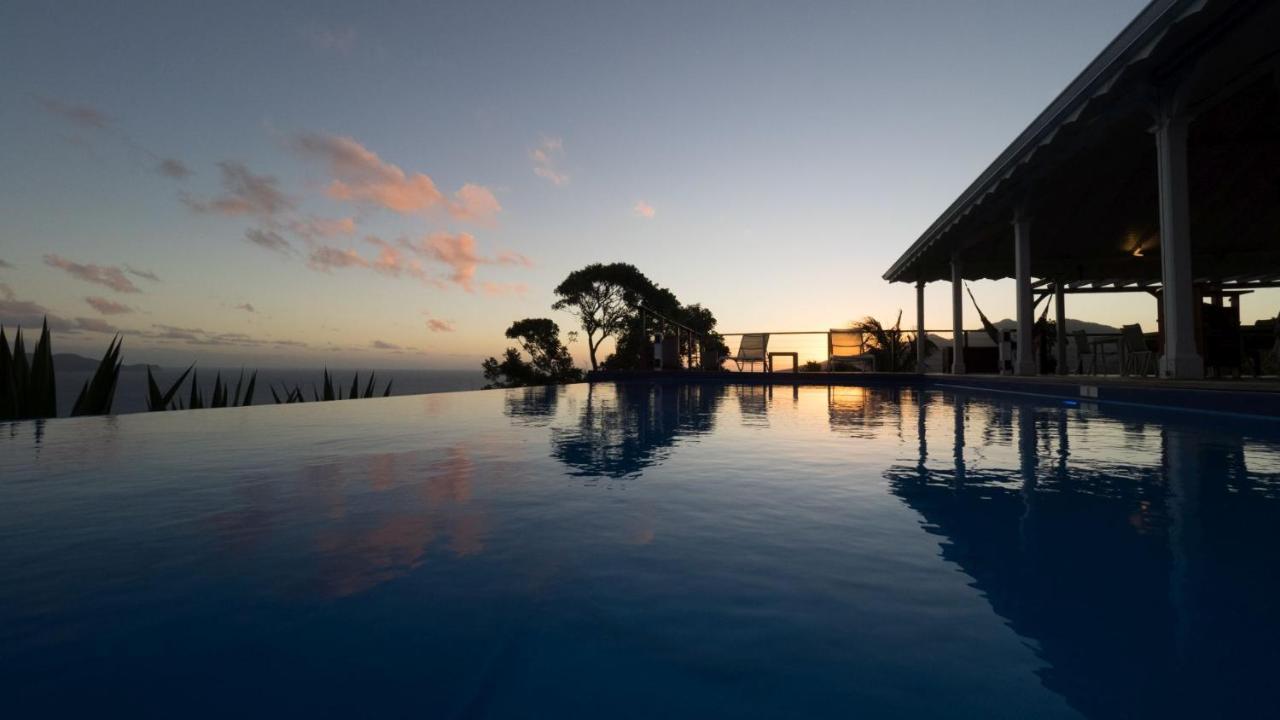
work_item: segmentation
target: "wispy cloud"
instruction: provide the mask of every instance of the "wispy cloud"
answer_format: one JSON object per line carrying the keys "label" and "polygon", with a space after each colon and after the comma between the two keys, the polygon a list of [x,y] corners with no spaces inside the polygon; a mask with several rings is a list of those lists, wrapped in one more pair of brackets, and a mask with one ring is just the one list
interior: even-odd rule
{"label": "wispy cloud", "polygon": [[11,327],[39,328],[43,322],[47,322],[51,331],[71,334],[83,331],[113,333],[120,330],[99,319],[79,317],[72,319],[63,318],[37,302],[26,300],[19,300],[10,286],[0,282],[0,325]]}
{"label": "wispy cloud", "polygon": [[103,315],[116,315],[132,313],[136,311],[131,306],[101,297],[92,296],[85,298],[86,303]]}
{"label": "wispy cloud", "polygon": [[119,328],[99,318],[88,318],[80,317],[75,320],[77,329],[95,332],[112,334],[120,332]]}
{"label": "wispy cloud", "polygon": [[356,222],[354,217],[348,217],[329,219],[310,217],[289,223],[289,230],[303,238],[309,240],[353,235],[356,231]]}
{"label": "wispy cloud", "polygon": [[269,175],[258,175],[252,172],[244,165],[237,162],[226,161],[218,164],[224,194],[209,201],[200,200],[184,194],[181,199],[192,210],[198,212],[216,213],[231,216],[253,216],[263,219],[274,219],[278,214],[295,208],[296,202],[281,190],[277,178]]}
{"label": "wispy cloud", "polygon": [[330,272],[335,269],[352,268],[365,268],[390,277],[406,276],[429,282],[426,271],[418,260],[406,256],[402,248],[375,236],[368,236],[364,242],[377,248],[377,256],[371,259],[362,255],[355,249],[321,245],[312,246],[307,265],[315,271]]}
{"label": "wispy cloud", "polygon": [[72,276],[86,282],[102,285],[118,292],[125,293],[138,293],[142,291],[126,276],[124,271],[120,267],[78,263],[54,254],[46,254],[43,259],[46,265],[63,270]]}
{"label": "wispy cloud", "polygon": [[427,328],[433,332],[455,332],[455,325],[452,321],[440,320],[442,319],[429,318],[427,321]]}
{"label": "wispy cloud", "polygon": [[246,241],[260,247],[287,255],[292,253],[294,249],[292,244],[277,232],[258,228],[249,228],[244,233]]}
{"label": "wispy cloud", "polygon": [[12,269],[14,266],[10,263],[0,258],[0,269]]}
{"label": "wispy cloud", "polygon": [[110,119],[98,109],[87,104],[66,102],[34,94],[35,101],[46,111],[84,129],[101,130],[108,128],[111,124]]}
{"label": "wispy cloud", "polygon": [[561,138],[544,136],[536,147],[530,150],[529,154],[534,164],[533,170],[536,175],[548,180],[555,185],[560,186],[568,183],[570,177],[558,168],[564,157],[563,142]]}
{"label": "wispy cloud", "polygon": [[182,161],[174,158],[163,158],[156,166],[156,171],[163,176],[178,180],[182,180],[192,175],[193,171]]}
{"label": "wispy cloud", "polygon": [[526,257],[518,253],[504,252],[494,257],[486,257],[478,252],[475,237],[468,233],[452,234],[440,232],[428,235],[417,241],[401,240],[401,244],[419,255],[449,267],[448,280],[469,292],[475,291],[477,286],[475,280],[477,270],[480,265],[514,265],[531,266],[532,262]]}
{"label": "wispy cloud", "polygon": [[250,303],[243,303],[235,306],[234,305],[234,309],[242,310],[249,313],[257,313],[256,308]]}
{"label": "wispy cloud", "polygon": [[175,326],[164,324],[153,324],[154,330],[138,333],[144,337],[155,340],[179,342],[186,344],[202,346],[267,347],[308,347],[307,343],[295,340],[263,338],[251,336],[246,333],[209,331],[201,328]]}
{"label": "wispy cloud", "polygon": [[137,277],[154,282],[160,282],[160,278],[152,271],[140,269],[134,267],[130,265],[126,264],[124,268],[126,272]]}
{"label": "wispy cloud", "polygon": [[305,155],[320,160],[326,164],[332,179],[326,193],[334,199],[378,207],[402,214],[409,214],[443,209],[456,219],[470,221],[489,221],[502,209],[492,191],[483,186],[467,183],[450,198],[444,195],[431,177],[421,172],[407,173],[397,165],[386,161],[353,138],[311,133],[298,136],[294,146]]}
{"label": "wispy cloud", "polygon": [[651,219],[656,215],[656,211],[654,207],[643,200],[638,200],[633,207],[633,214],[640,218]]}
{"label": "wispy cloud", "polygon": [[380,340],[375,340],[371,343],[371,347],[375,349],[382,350],[399,351],[403,350],[402,346]]}

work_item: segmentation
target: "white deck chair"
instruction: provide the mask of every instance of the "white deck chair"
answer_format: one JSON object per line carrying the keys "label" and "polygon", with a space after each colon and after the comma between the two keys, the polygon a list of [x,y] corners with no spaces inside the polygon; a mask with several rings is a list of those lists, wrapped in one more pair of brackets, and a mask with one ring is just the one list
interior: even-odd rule
{"label": "white deck chair", "polygon": [[839,365],[854,365],[865,371],[875,371],[875,356],[868,352],[864,335],[861,331],[850,329],[831,329],[828,334],[828,369],[835,371]]}
{"label": "white deck chair", "polygon": [[736,355],[728,359],[735,362],[740,372],[744,363],[752,367],[756,363],[762,364],[767,372],[768,368],[767,350],[769,334],[765,333],[743,334]]}

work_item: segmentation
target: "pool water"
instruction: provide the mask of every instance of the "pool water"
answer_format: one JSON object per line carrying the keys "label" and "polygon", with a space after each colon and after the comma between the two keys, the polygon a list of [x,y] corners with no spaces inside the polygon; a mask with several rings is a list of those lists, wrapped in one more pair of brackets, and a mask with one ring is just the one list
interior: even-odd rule
{"label": "pool water", "polygon": [[428,395],[360,401],[0,424],[0,710],[5,717],[104,716],[153,717],[330,716],[466,718],[951,717],[995,718],[1276,717],[1280,708],[1273,681],[1280,655],[1280,422],[913,389],[635,383]]}

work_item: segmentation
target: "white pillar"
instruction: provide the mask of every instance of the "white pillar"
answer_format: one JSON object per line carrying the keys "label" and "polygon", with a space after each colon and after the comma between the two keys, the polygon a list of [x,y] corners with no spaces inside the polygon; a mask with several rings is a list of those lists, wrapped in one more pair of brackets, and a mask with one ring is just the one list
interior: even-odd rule
{"label": "white pillar", "polygon": [[1188,120],[1172,112],[1162,112],[1155,127],[1157,145],[1160,230],[1160,248],[1162,268],[1162,289],[1164,353],[1160,363],[1162,378],[1202,378],[1204,374],[1203,361],[1196,349],[1194,318],[1195,311],[1192,281],[1187,149]]}
{"label": "white pillar", "polygon": [[953,315],[953,362],[951,370],[952,374],[965,374],[963,351],[964,342],[963,333],[963,296],[961,266],[958,253],[951,258]]}
{"label": "white pillar", "polygon": [[1056,373],[1062,375],[1067,374],[1067,336],[1065,306],[1065,295],[1063,282],[1055,281],[1054,286],[1054,292],[1056,331],[1055,345]]}
{"label": "white pillar", "polygon": [[1021,208],[1014,213],[1016,300],[1017,350],[1014,368],[1016,375],[1037,375],[1037,368],[1033,339],[1034,309],[1032,294],[1030,241],[1030,217]]}
{"label": "white pillar", "polygon": [[916,286],[917,311],[916,316],[916,365],[917,372],[925,372],[927,341],[927,334],[925,330],[924,311],[924,298],[925,280],[918,280]]}

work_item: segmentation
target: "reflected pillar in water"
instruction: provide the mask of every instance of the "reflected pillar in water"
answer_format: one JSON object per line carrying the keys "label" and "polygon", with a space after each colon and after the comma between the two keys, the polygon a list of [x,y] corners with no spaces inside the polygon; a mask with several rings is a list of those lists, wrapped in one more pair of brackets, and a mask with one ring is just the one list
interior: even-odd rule
{"label": "reflected pillar in water", "polygon": [[1017,436],[1019,459],[1019,466],[1022,483],[1021,495],[1024,507],[1023,513],[1019,519],[1019,535],[1025,551],[1026,548],[1027,530],[1030,523],[1037,482],[1037,469],[1038,465],[1036,419],[1035,411],[1027,405],[1023,405],[1018,408]]}
{"label": "reflected pillar in water", "polygon": [[1166,500],[1166,512],[1169,519],[1169,547],[1172,559],[1170,585],[1170,599],[1174,614],[1176,647],[1179,660],[1185,662],[1190,659],[1188,650],[1195,645],[1190,621],[1195,615],[1195,587],[1201,575],[1199,564],[1202,556],[1203,536],[1200,509],[1201,486],[1200,441],[1195,435],[1182,430],[1166,428],[1162,433],[1163,469],[1167,485]]}
{"label": "reflected pillar in water", "polygon": [[927,435],[927,404],[924,393],[917,388],[914,392],[916,402],[918,445],[918,460],[917,469],[923,475],[926,469],[928,452]]}
{"label": "reflected pillar in water", "polygon": [[964,457],[965,439],[965,409],[966,401],[957,395],[953,400],[954,448],[954,483],[957,487],[965,481],[965,461]]}

